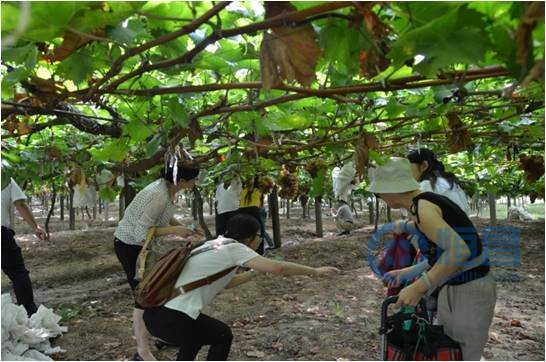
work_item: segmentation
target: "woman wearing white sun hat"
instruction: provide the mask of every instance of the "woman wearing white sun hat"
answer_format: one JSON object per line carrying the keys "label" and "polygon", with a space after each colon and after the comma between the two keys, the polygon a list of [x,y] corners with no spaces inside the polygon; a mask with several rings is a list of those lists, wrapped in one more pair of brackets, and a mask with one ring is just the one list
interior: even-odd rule
{"label": "woman wearing white sun hat", "polygon": [[[494,313],[496,298],[496,288],[495,283],[489,272],[489,262],[483,251],[482,243],[474,226],[464,211],[448,198],[434,193],[421,191],[419,183],[413,177],[409,161],[404,158],[392,157],[384,165],[369,169],[370,186],[368,190],[384,200],[392,208],[405,208],[415,217],[416,221],[398,221],[395,228],[402,232],[418,228],[426,237],[426,243],[420,246],[428,261],[422,276],[412,284],[402,289],[399,295],[398,305],[416,305],[422,297],[437,288],[441,288],[438,303],[438,320],[450,337],[460,343],[464,360],[479,360],[488,339],[488,332]],[[384,278],[389,281],[389,287],[397,287],[404,276],[415,273],[417,265],[387,273]]]}

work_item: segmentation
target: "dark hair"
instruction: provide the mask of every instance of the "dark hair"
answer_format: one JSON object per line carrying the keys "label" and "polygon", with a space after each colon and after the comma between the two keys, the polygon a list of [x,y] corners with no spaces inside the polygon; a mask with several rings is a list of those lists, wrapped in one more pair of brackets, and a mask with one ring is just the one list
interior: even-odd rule
{"label": "dark hair", "polygon": [[258,221],[255,217],[249,215],[243,214],[237,214],[230,218],[227,223],[226,232],[224,236],[239,241],[246,239],[257,234],[260,229],[260,225]]}
{"label": "dark hair", "polygon": [[[176,182],[183,180],[189,181],[197,178],[199,174],[199,169],[195,168],[190,168],[182,166],[179,166],[177,172]],[[173,183],[173,175],[174,167],[167,167],[166,169],[162,168],[160,175],[161,177],[170,182]]]}
{"label": "dark hair", "polygon": [[428,164],[428,168],[423,172],[419,181],[429,180],[434,191],[438,177],[443,177],[448,181],[451,190],[456,185],[460,186],[460,182],[456,176],[452,173],[446,172],[443,163],[437,159],[433,151],[425,148],[420,148],[420,149],[411,151],[406,157],[411,163],[420,164],[427,160]]}

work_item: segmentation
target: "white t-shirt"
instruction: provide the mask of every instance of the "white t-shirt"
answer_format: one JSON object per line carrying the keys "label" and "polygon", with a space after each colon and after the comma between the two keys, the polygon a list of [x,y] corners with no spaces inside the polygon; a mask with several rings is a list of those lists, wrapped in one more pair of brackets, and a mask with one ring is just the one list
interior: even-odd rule
{"label": "white t-shirt", "polygon": [[[214,250],[210,250],[194,256],[189,259],[183,269],[175,285],[177,288],[187,284],[204,278],[234,266],[241,266],[250,260],[260,255],[243,244],[236,242],[234,243],[220,246]],[[235,275],[238,268],[235,269],[223,277],[217,280],[212,283],[190,291],[179,296],[166,303],[165,307],[182,312],[196,320],[202,309],[210,303],[218,293],[220,293]],[[212,240],[206,242],[202,247],[210,245],[224,238],[221,235],[219,238]]]}
{"label": "white t-shirt", "polygon": [[232,181],[227,189],[225,189],[223,183],[219,184],[216,189],[215,199],[217,202],[217,210],[218,214],[221,214],[239,209],[240,201],[240,194],[242,190],[241,180],[237,179]]}
{"label": "white t-shirt", "polygon": [[13,227],[14,220],[12,219],[13,213],[14,202],[21,199],[26,200],[27,198],[21,189],[13,179],[12,177],[9,184],[1,191],[1,225],[12,229]]}
{"label": "white t-shirt", "polygon": [[123,217],[115,231],[114,236],[126,244],[137,245],[142,246],[146,236],[147,230],[151,227],[164,226],[168,226],[176,210],[176,206],[171,201],[168,190],[166,181],[163,179],[158,179],[147,186],[137,194],[126,209]]}
{"label": "white t-shirt", "polygon": [[448,198],[455,203],[467,214],[469,214],[470,210],[466,195],[459,185],[454,184],[452,189],[450,189],[450,184],[446,179],[442,177],[438,177],[435,184],[435,188],[433,190],[430,180],[425,180],[420,183],[420,187],[422,191],[429,192],[433,192],[440,195],[444,196]]}

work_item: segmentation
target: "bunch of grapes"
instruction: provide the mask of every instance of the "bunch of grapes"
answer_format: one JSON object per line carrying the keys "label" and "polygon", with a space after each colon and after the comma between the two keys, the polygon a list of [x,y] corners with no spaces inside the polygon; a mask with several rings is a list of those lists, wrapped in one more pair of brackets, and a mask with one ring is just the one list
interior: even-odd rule
{"label": "bunch of grapes", "polygon": [[266,194],[270,193],[274,186],[274,181],[271,177],[267,176],[263,176],[262,178],[261,176],[259,183],[259,187],[260,191],[264,194]]}
{"label": "bunch of grapes", "polygon": [[306,166],[305,165],[305,170],[310,174],[312,178],[316,178],[320,171],[322,170],[326,170],[328,166],[327,162],[323,159],[319,158],[317,158],[308,162]]}
{"label": "bunch of grapes", "polygon": [[525,173],[526,179],[531,182],[537,181],[544,173],[544,158],[539,155],[530,155],[528,156],[524,154],[520,154],[519,163],[520,163],[520,167]]}
{"label": "bunch of grapes", "polygon": [[297,174],[289,171],[288,169],[283,166],[280,175],[278,182],[281,188],[279,195],[281,197],[288,200],[294,199],[298,194],[298,181]]}

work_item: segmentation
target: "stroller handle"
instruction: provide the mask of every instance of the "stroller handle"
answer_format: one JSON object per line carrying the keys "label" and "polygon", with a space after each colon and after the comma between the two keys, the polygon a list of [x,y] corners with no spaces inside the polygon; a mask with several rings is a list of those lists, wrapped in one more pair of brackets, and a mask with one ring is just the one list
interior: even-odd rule
{"label": "stroller handle", "polygon": [[386,333],[386,322],[387,318],[388,308],[391,304],[395,304],[398,300],[398,295],[394,296],[391,296],[385,299],[382,304],[381,311],[381,319],[380,334],[382,334]]}
{"label": "stroller handle", "polygon": [[[398,299],[398,295],[394,295],[396,296],[391,296],[385,299],[382,304],[381,311],[381,315],[380,334],[384,334],[387,332],[386,329],[386,324],[388,311],[388,307],[392,304],[393,304],[397,303]],[[427,313],[427,309],[426,304],[424,299],[419,300],[419,305],[422,311],[422,312]]]}

